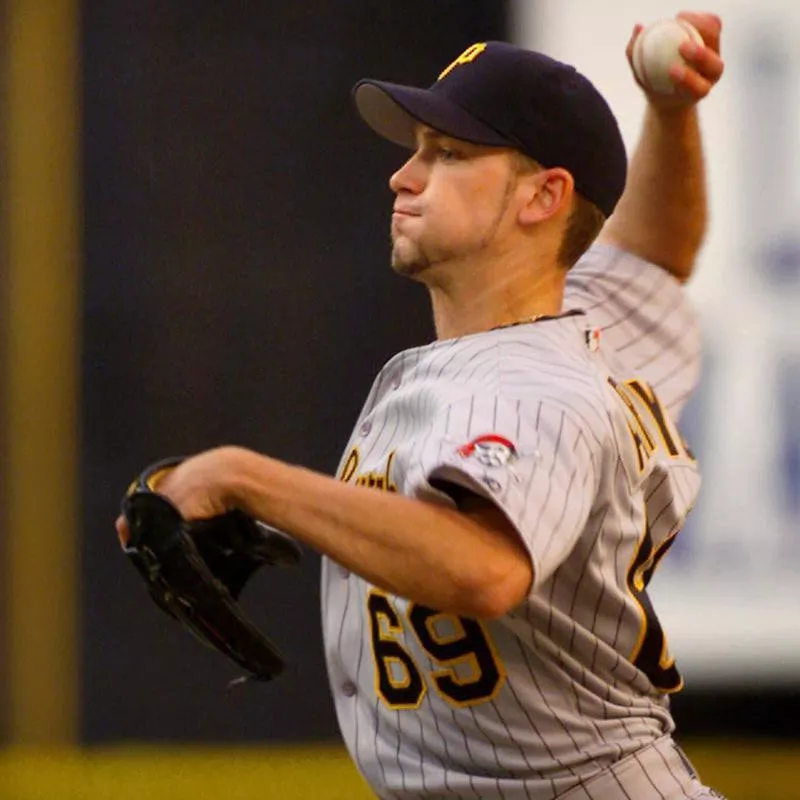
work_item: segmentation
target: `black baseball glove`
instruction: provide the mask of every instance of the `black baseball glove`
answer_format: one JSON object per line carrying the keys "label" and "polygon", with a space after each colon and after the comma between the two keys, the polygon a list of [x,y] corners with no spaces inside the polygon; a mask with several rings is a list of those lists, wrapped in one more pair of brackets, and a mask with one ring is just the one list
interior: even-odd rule
{"label": "black baseball glove", "polygon": [[301,550],[293,539],[238,510],[206,520],[185,521],[170,501],[156,490],[159,477],[180,463],[183,458],[170,458],[151,465],[132,483],[122,501],[122,513],[129,527],[129,538],[122,549],[144,578],[151,596],[160,608],[176,619],[205,644],[220,651],[249,673],[241,679],[271,680],[281,673],[285,662],[275,645],[246,618],[237,600],[248,579],[261,565],[288,566],[298,563]]}

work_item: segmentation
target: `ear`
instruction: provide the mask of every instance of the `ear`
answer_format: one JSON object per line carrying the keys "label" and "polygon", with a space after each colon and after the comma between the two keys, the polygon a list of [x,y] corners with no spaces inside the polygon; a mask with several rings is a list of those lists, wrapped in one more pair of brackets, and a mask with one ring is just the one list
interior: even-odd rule
{"label": "ear", "polygon": [[528,177],[531,182],[531,189],[525,203],[519,211],[519,224],[528,225],[538,223],[551,219],[571,208],[574,191],[574,181],[571,174],[563,168],[551,168],[536,173]]}

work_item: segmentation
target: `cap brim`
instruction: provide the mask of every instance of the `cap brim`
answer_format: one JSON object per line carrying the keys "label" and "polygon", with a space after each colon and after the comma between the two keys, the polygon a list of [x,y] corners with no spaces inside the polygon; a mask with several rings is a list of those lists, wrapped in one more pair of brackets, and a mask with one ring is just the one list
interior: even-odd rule
{"label": "cap brim", "polygon": [[380,136],[405,147],[412,148],[416,146],[416,126],[420,123],[451,137],[477,144],[502,147],[515,146],[512,142],[452,102],[430,90],[371,80],[362,80],[353,88],[353,97],[360,116]]}

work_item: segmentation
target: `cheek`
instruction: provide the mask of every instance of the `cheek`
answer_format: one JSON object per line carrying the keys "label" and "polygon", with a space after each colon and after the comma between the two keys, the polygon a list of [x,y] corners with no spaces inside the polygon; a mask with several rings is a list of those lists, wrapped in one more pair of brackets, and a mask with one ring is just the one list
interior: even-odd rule
{"label": "cheek", "polygon": [[483,230],[494,223],[497,215],[501,208],[504,194],[503,189],[497,181],[488,179],[483,181],[470,180],[456,187],[450,198],[449,206],[453,213],[458,216],[466,230]]}
{"label": "cheek", "polygon": [[451,190],[442,192],[437,196],[433,197],[428,209],[430,213],[430,220],[441,233],[455,239],[467,239],[479,234],[485,227],[488,215],[486,199],[476,192],[457,191]]}

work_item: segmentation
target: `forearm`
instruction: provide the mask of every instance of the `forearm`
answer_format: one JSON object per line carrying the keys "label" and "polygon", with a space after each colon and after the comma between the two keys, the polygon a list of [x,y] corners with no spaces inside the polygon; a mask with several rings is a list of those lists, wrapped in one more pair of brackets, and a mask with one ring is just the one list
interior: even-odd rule
{"label": "forearm", "polygon": [[641,136],[631,161],[626,189],[614,213],[605,226],[600,239],[659,265],[684,282],[690,276],[705,235],[707,222],[706,176],[697,107],[666,110],[648,105]]}
{"label": "forearm", "polygon": [[500,616],[525,596],[531,581],[530,564],[521,542],[489,524],[482,524],[460,511],[392,493],[345,483],[324,475],[245,451],[233,480],[231,502],[240,508],[291,535],[382,589],[439,610],[471,617]]}

